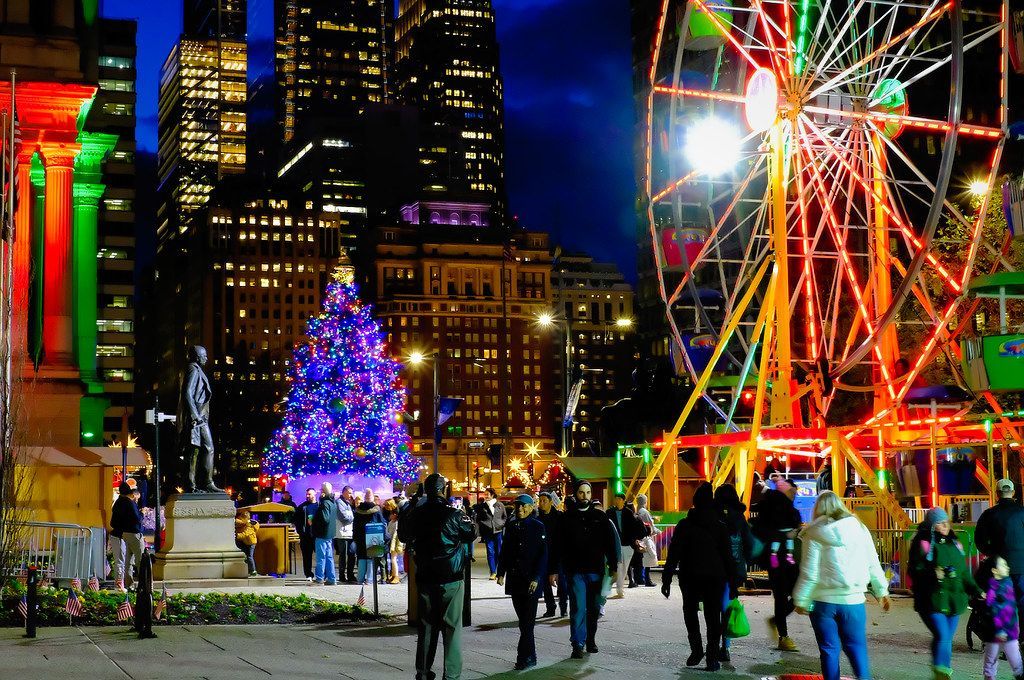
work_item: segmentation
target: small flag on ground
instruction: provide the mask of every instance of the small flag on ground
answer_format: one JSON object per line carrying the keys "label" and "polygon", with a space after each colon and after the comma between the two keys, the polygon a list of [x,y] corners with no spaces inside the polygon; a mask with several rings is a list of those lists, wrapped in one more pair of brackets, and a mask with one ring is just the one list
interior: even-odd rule
{"label": "small flag on ground", "polygon": [[121,622],[126,621],[134,616],[134,611],[126,593],[126,598],[119,606],[116,613],[117,621]]}
{"label": "small flag on ground", "polygon": [[124,579],[116,579],[115,582],[115,588],[123,592],[127,592],[124,584]]}
{"label": "small flag on ground", "polygon": [[89,589],[97,593],[100,589],[100,584],[98,578],[94,575],[89,578],[88,585]]}
{"label": "small flag on ground", "polygon": [[160,620],[164,612],[166,611],[168,595],[166,586],[164,586],[161,593],[160,598],[155,604],[154,609],[153,618],[156,620]]}
{"label": "small flag on ground", "polygon": [[23,595],[18,605],[18,611],[24,619],[27,619],[28,607],[27,601],[27,597]]}
{"label": "small flag on ground", "polygon": [[80,617],[84,615],[84,610],[80,600],[74,590],[70,590],[65,607],[66,612],[73,617]]}
{"label": "small flag on ground", "polygon": [[362,586],[360,592],[356,605],[361,607],[366,605],[365,592],[365,586]]}
{"label": "small flag on ground", "polygon": [[71,588],[76,591],[82,591],[82,584],[81,579],[77,578],[73,578],[71,582]]}

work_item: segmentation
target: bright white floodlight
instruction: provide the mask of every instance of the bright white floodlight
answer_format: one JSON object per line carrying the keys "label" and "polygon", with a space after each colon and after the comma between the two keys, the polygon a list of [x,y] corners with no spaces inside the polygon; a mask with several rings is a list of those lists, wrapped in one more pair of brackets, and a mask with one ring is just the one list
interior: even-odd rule
{"label": "bright white floodlight", "polygon": [[709,176],[720,175],[732,169],[739,161],[741,149],[741,136],[735,126],[715,118],[708,118],[694,123],[688,127],[684,152],[687,159],[695,169]]}

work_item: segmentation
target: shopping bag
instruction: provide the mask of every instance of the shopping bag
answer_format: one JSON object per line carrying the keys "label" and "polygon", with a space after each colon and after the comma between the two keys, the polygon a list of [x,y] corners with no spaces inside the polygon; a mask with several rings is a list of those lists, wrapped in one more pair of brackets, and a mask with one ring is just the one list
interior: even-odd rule
{"label": "shopping bag", "polygon": [[725,637],[730,638],[739,638],[744,637],[750,634],[750,629],[749,622],[746,616],[744,607],[738,597],[730,601],[726,611],[727,615],[724,633]]}

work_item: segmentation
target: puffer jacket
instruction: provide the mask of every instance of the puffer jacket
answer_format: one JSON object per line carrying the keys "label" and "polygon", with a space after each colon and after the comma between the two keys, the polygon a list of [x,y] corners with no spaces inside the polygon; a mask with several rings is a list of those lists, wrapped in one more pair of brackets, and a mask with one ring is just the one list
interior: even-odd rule
{"label": "puffer jacket", "polygon": [[236,517],[235,522],[235,541],[243,545],[256,545],[257,541],[257,531],[259,528],[259,524],[242,518]]}
{"label": "puffer jacket", "polygon": [[462,579],[470,559],[471,544],[478,536],[477,527],[467,514],[451,507],[442,497],[425,498],[417,497],[403,508],[398,520],[398,536],[411,550],[416,569],[415,576],[418,585],[423,586],[452,583]]}
{"label": "puffer jacket", "polygon": [[852,516],[836,520],[825,517],[816,518],[801,534],[803,553],[799,577],[793,591],[794,605],[809,610],[815,601],[844,605],[865,603],[865,591],[870,590],[878,599],[888,595],[888,584],[869,531],[857,518]]}
{"label": "puffer jacket", "polygon": [[337,512],[337,519],[336,538],[345,540],[349,540],[353,539],[354,513],[352,505],[342,497],[336,498]]}

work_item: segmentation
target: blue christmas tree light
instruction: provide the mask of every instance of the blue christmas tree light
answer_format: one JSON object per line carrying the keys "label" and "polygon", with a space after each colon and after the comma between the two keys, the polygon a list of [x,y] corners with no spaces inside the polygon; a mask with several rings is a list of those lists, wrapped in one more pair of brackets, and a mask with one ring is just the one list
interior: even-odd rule
{"label": "blue christmas tree light", "polygon": [[265,473],[276,476],[285,475],[295,478],[313,474],[358,474],[370,477],[385,477],[395,481],[410,482],[418,476],[419,461],[409,453],[408,436],[402,421],[405,403],[405,393],[399,378],[401,364],[386,354],[384,337],[370,310],[358,300],[358,289],[348,268],[339,268],[328,285],[321,313],[307,322],[306,339],[296,345],[288,376],[290,387],[282,423],[271,439],[264,453],[263,466]]}

